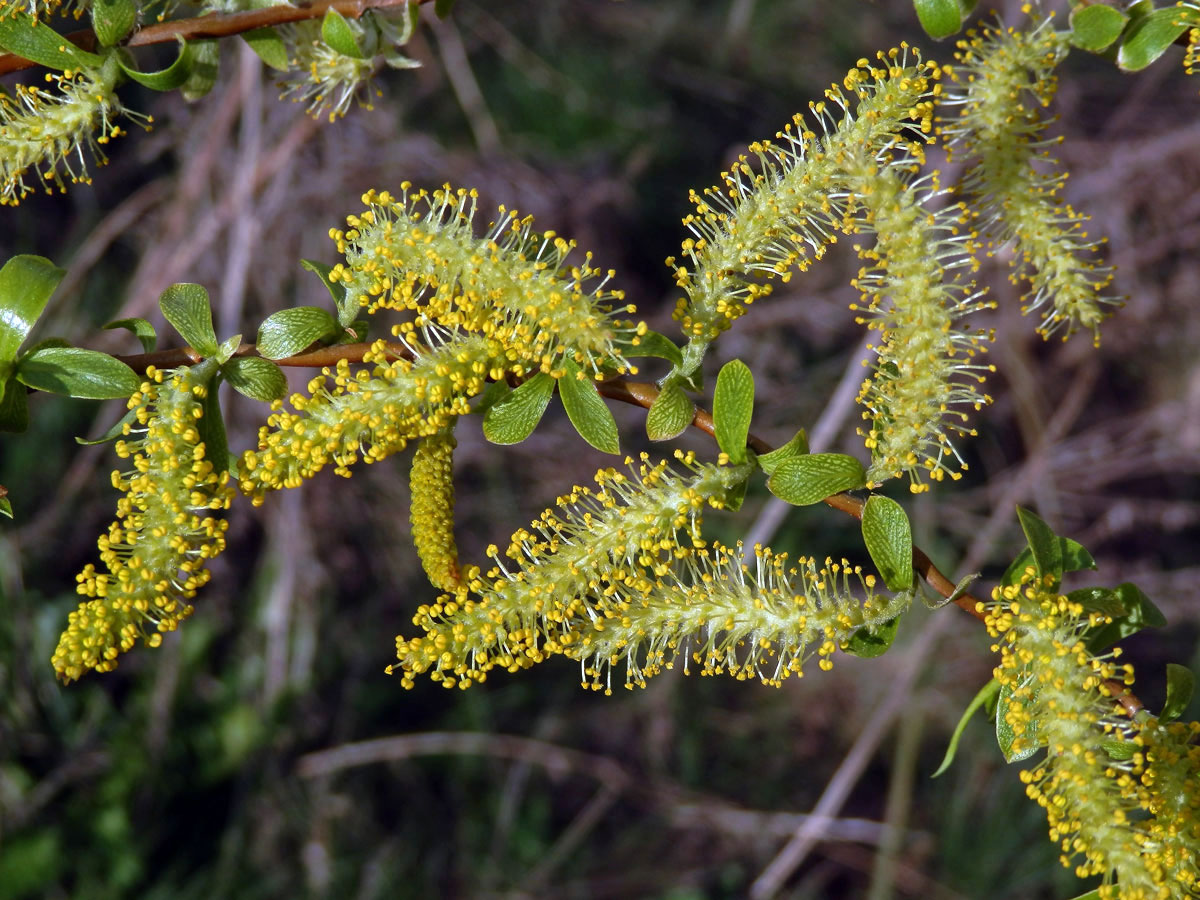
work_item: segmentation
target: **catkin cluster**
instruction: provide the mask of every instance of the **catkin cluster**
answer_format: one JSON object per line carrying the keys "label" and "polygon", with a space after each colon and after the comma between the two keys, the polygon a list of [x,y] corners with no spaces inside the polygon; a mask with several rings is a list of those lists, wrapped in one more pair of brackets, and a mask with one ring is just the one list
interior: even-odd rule
{"label": "catkin cluster", "polygon": [[224,549],[227,523],[214,512],[228,508],[233,492],[226,472],[217,473],[206,455],[199,428],[211,365],[165,373],[149,368],[146,383],[130,398],[129,407],[136,411],[135,424],[126,426],[126,438],[115,445],[118,456],[129,461],[129,470],[113,472],[113,484],[123,495],[117,505],[117,518],[98,542],[104,573],[89,564],[77,577],[79,593],[87,598],[71,616],[52,658],[53,667],[64,682],[76,679],[89,670],[105,672],[116,668],[118,655],[132,648],[138,640],[157,647],[163,632],[173,631],[193,611],[190,601],[211,576],[206,563]]}
{"label": "catkin cluster", "polygon": [[532,524],[516,533],[503,557],[494,546],[490,552],[496,566],[485,576],[475,567],[465,572],[462,587],[419,609],[413,621],[425,634],[412,638],[397,637],[398,665],[390,666],[408,688],[422,672],[447,687],[469,688],[497,667],[514,672],[559,654],[579,662],[583,686],[611,693],[613,668],[623,668],[625,687],[644,686],[648,678],[680,660],[686,669],[694,665],[704,674],[729,673],[740,679],[755,676],[772,685],[801,672],[803,659],[816,652],[827,669],[830,655],[861,627],[875,628],[897,615],[908,600],[875,594],[874,579],[844,561],[820,566],[806,558],[789,567],[787,558],[758,547],[754,569],[742,567],[739,553],[704,541],[700,529],[703,510],[723,507],[727,494],[748,475],[745,468],[697,464],[691,455],[676,454],[683,475],[661,463],[650,465],[645,457],[632,476],[610,469],[597,473],[598,490],[578,486]]}
{"label": "catkin cluster", "polygon": [[1084,643],[1085,630],[1103,622],[1105,617],[1059,594],[1029,566],[1016,585],[996,589],[991,602],[980,606],[1001,658],[994,675],[1010,693],[1005,715],[1014,735],[1013,752],[1045,745],[1047,753],[1035,767],[1020,773],[1028,794],[1046,810],[1052,839],[1062,846],[1062,862],[1082,878],[1102,876],[1101,897],[1107,900],[1139,900],[1200,897],[1200,723],[1163,723],[1143,711],[1132,722],[1113,699],[1112,683],[1132,684],[1132,666],[1118,664],[1119,648],[1096,655]]}

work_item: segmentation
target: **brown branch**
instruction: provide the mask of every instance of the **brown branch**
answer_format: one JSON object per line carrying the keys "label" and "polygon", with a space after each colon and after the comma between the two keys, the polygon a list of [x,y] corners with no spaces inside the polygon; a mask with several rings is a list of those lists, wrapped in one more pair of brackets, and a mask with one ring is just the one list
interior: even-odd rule
{"label": "brown branch", "polygon": [[[372,345],[366,342],[316,348],[294,356],[274,361],[279,365],[293,367],[325,367],[335,365],[341,360],[359,364]],[[649,409],[660,392],[654,384],[621,380],[614,380],[597,384],[599,392],[610,399]],[[147,365],[163,368],[194,364],[202,357],[191,347],[129,356],[116,357],[137,371],[144,372]],[[924,551],[914,545],[912,553],[914,569],[932,589],[945,598],[955,597],[956,584],[940,571]],[[823,499],[825,504],[861,520],[865,504],[863,500],[845,491]],[[1109,680],[1104,683],[1113,698],[1131,717],[1143,708],[1139,699],[1118,682]],[[980,599],[967,591],[954,598],[955,604],[982,622],[985,618]],[[712,414],[697,406],[690,425],[715,438]],[[412,350],[406,345],[390,341],[386,346],[387,353],[394,358],[413,359]],[[760,456],[774,449],[771,444],[752,434],[747,438],[747,446]],[[234,356],[260,356],[253,344],[241,344]]]}
{"label": "brown branch", "polygon": [[[175,42],[178,38],[190,41],[228,37],[266,27],[272,27],[322,17],[330,7],[348,18],[360,18],[367,10],[402,7],[411,2],[422,4],[430,0],[316,0],[295,5],[280,5],[233,13],[208,15],[153,24],[135,31],[122,45],[132,47]],[[33,67],[38,64],[15,54],[0,54],[0,75]],[[95,35],[91,29],[83,29],[63,36],[69,41],[84,50],[92,51],[95,47]]]}

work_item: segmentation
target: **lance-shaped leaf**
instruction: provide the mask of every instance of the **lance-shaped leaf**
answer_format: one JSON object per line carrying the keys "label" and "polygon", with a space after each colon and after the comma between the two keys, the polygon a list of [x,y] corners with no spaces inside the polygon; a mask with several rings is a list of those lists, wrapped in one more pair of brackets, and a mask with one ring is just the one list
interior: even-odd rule
{"label": "lance-shaped leaf", "polygon": [[0,270],[0,365],[14,361],[18,350],[41,314],[65,272],[43,257],[28,255],[17,255],[8,260]]}
{"label": "lance-shaped leaf", "polygon": [[714,391],[713,410],[714,433],[720,448],[734,464],[742,464],[746,459],[746,443],[753,411],[754,395],[754,382],[752,373],[746,365],[739,360],[732,360],[720,369]]}
{"label": "lance-shaped leaf", "polygon": [[1052,579],[1054,585],[1060,583],[1064,572],[1063,555],[1060,540],[1047,523],[1030,510],[1017,506],[1017,515],[1027,540],[1039,577]]}
{"label": "lance-shaped leaf", "polygon": [[863,658],[873,658],[883,655],[894,642],[901,617],[897,616],[874,628],[866,627],[858,628],[842,648],[843,652]]}
{"label": "lance-shaped leaf", "polygon": [[290,68],[287,48],[285,43],[274,28],[264,27],[245,32],[240,36],[244,40],[266,65],[278,71],[285,72]]}
{"label": "lance-shaped leaf", "polygon": [[577,364],[573,360],[565,359],[564,364],[565,375],[558,380],[559,392],[569,419],[576,430],[589,444],[605,453],[616,454],[620,452],[618,430],[612,413],[600,395],[592,379],[585,377]]}
{"label": "lance-shaped leaf", "polygon": [[282,398],[287,390],[287,380],[279,366],[269,360],[256,357],[238,357],[229,360],[221,367],[221,373],[231,386],[240,393],[253,399],[269,403]]}
{"label": "lance-shaped leaf", "polygon": [[1116,601],[1125,611],[1123,615],[1114,616],[1112,622],[1098,627],[1088,633],[1086,642],[1089,650],[1094,653],[1106,648],[1148,627],[1164,627],[1167,623],[1166,618],[1153,602],[1133,583],[1123,583],[1112,590]]}
{"label": "lance-shaped leaf", "polygon": [[345,285],[331,281],[328,276],[333,267],[316,260],[302,259],[301,266],[305,269],[314,273],[321,280],[333,299],[338,313],[338,322],[343,327],[350,327],[361,308],[357,301],[357,297],[349,298]]}
{"label": "lance-shaped leaf", "polygon": [[361,59],[366,58],[358,44],[356,33],[346,19],[335,8],[329,7],[326,12],[321,24],[321,35],[324,43],[341,55]]}
{"label": "lance-shaped leaf", "polygon": [[1171,721],[1180,717],[1187,709],[1191,702],[1195,687],[1195,677],[1188,667],[1172,663],[1167,663],[1167,674],[1166,699],[1159,717],[1161,722]]}
{"label": "lance-shaped leaf", "polygon": [[617,343],[622,355],[626,357],[650,357],[668,360],[677,368],[681,366],[683,361],[683,355],[681,349],[670,339],[658,332],[648,329],[644,334],[627,336],[623,335]]}
{"label": "lance-shaped leaf", "polygon": [[785,460],[808,454],[809,450],[806,431],[801,428],[786,444],[768,453],[758,456],[756,462],[769,475],[773,474],[778,466]]}
{"label": "lance-shaped leaf", "polygon": [[192,45],[180,39],[179,53],[175,61],[163,69],[151,72],[142,72],[137,69],[136,65],[123,59],[121,54],[117,54],[117,60],[123,72],[131,79],[149,89],[162,92],[174,90],[183,86],[191,78],[197,64],[197,55]]}
{"label": "lance-shaped leaf", "polygon": [[160,297],[159,304],[164,317],[176,330],[187,344],[204,356],[213,356],[219,351],[213,324],[208,292],[200,284],[180,283],[168,287]]}
{"label": "lance-shaped leaf", "polygon": [[316,342],[332,336],[339,331],[339,324],[328,311],[315,306],[301,306],[278,311],[262,322],[257,337],[257,351],[269,359],[281,359],[297,354]]}
{"label": "lance-shaped leaf", "polygon": [[82,68],[97,69],[104,63],[104,57],[82,50],[45,23],[40,23],[25,12],[9,4],[0,17],[0,47],[9,52],[49,68],[62,70]]}
{"label": "lance-shaped leaf", "polygon": [[865,471],[858,460],[847,454],[810,454],[786,459],[778,465],[768,481],[768,488],[776,496],[788,503],[799,506],[814,504],[840,492],[865,486]]}
{"label": "lance-shaped leaf", "polygon": [[205,96],[215,84],[218,75],[220,54],[220,41],[214,40],[201,40],[192,42],[193,62],[192,72],[180,91],[184,98],[189,101],[194,101]]}
{"label": "lance-shaped leaf", "polygon": [[519,443],[527,438],[537,426],[545,412],[554,391],[555,381],[547,374],[539,373],[523,383],[506,396],[490,405],[484,415],[483,432],[486,439],[494,444],[507,445]]}
{"label": "lance-shaped leaf", "polygon": [[682,388],[676,383],[668,381],[655,399],[647,414],[646,421],[647,436],[653,441],[661,441],[673,439],[683,432],[692,421],[695,415],[695,405]]}
{"label": "lance-shaped leaf", "polygon": [[124,429],[126,425],[131,425],[137,420],[138,408],[126,410],[125,415],[106,431],[101,437],[94,439],[88,439],[76,436],[75,440],[77,444],[84,446],[91,446],[106,443],[124,435]]}
{"label": "lance-shaped leaf", "polygon": [[[1038,720],[1034,719],[1029,720],[1022,738],[1023,747],[1016,751],[1012,750],[1017,736],[1012,726],[1007,720],[1007,712],[1012,698],[1012,688],[1007,685],[1002,685],[997,698],[995,713],[995,725],[997,742],[1007,762],[1012,763],[1021,761],[1035,755],[1044,743],[1039,736]],[[1038,693],[1038,689],[1034,689],[1026,702],[1031,703],[1035,701]]]}
{"label": "lance-shaped leaf", "polygon": [[947,770],[954,760],[961,737],[969,721],[976,711],[994,702],[998,697],[1000,690],[1000,684],[994,677],[984,687],[979,690],[964,711],[953,733],[942,761],[937,770],[930,777],[937,778]]}
{"label": "lance-shaped leaf", "polygon": [[16,366],[16,378],[23,384],[34,389],[86,399],[111,399],[129,396],[138,389],[140,378],[129,366],[107,354],[87,349],[70,347],[44,346],[30,352],[22,357]]}
{"label": "lance-shaped leaf", "polygon": [[872,495],[865,504],[861,523],[864,542],[873,561],[888,588],[895,591],[911,590],[913,579],[913,551],[911,527],[905,511],[896,501],[881,495]]}
{"label": "lance-shaped leaf", "polygon": [[137,337],[145,352],[151,352],[155,347],[157,340],[156,332],[153,326],[148,320],[138,317],[133,317],[113,321],[103,326],[104,329],[111,329],[122,328],[131,332]]}
{"label": "lance-shaped leaf", "polygon": [[1189,26],[1180,23],[1180,12],[1174,8],[1161,8],[1130,23],[1117,54],[1117,64],[1124,71],[1138,71],[1147,67],[1160,57]]}

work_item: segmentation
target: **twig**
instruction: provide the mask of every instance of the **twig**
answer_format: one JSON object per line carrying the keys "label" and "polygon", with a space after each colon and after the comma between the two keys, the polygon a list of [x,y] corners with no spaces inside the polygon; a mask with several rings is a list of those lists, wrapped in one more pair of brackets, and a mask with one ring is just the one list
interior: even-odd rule
{"label": "twig", "polygon": [[[316,0],[310,4],[294,5],[277,5],[247,11],[208,15],[153,24],[138,30],[125,41],[124,46],[133,47],[174,42],[181,39],[191,41],[229,37],[262,28],[271,27],[322,17],[331,8],[349,18],[360,18],[367,10],[401,7],[412,3],[423,4],[431,0]],[[0,54],[0,75],[35,67],[36,63],[14,54]],[[66,40],[89,52],[95,48],[95,36],[90,28],[65,35]]]}

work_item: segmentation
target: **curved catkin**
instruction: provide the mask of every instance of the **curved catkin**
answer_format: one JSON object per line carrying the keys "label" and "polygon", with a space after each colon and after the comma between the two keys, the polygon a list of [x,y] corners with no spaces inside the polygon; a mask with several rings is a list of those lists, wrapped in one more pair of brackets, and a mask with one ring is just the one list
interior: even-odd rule
{"label": "curved catkin", "polygon": [[947,473],[954,479],[961,477],[951,464],[965,468],[950,439],[956,434],[973,435],[966,410],[978,410],[991,399],[977,389],[992,368],[977,361],[990,335],[963,328],[962,318],[987,306],[971,280],[959,278],[961,272],[974,270],[974,235],[963,227],[963,211],[955,205],[931,213],[923,204],[939,195],[935,178],[912,180],[922,158],[921,147],[909,144],[876,154],[849,147],[840,158],[846,182],[858,200],[853,223],[858,233],[875,233],[874,245],[857,247],[866,263],[853,283],[862,293],[864,304],[851,306],[862,313],[857,320],[880,334],[872,374],[863,384],[858,398],[869,426],[863,433],[873,458],[866,479],[874,483],[907,473],[914,493],[927,489],[922,473],[939,482]]}
{"label": "curved catkin", "polygon": [[115,445],[119,456],[130,460],[128,471],[113,472],[113,485],[123,493],[117,508],[117,519],[98,541],[105,574],[90,564],[77,576],[79,593],[88,599],[73,612],[51,660],[57,674],[64,681],[76,680],[89,670],[106,672],[116,668],[118,655],[132,648],[139,639],[151,646],[158,646],[163,632],[173,631],[193,611],[190,601],[211,576],[205,564],[224,549],[227,523],[212,514],[229,506],[233,491],[226,472],[216,473],[198,431],[211,366],[165,372],[148,369],[147,380],[128,402],[136,412],[136,425],[126,427],[126,438]]}
{"label": "curved catkin", "polygon": [[1102,877],[1099,896],[1108,900],[1171,900],[1200,897],[1200,723],[1163,723],[1142,710],[1133,720],[1126,717],[1107,686],[1110,681],[1132,684],[1132,667],[1118,664],[1119,648],[1097,655],[1089,651],[1084,642],[1086,629],[1110,620],[1057,593],[1029,567],[1014,586],[995,589],[991,602],[979,604],[1002,659],[993,674],[1010,693],[1004,718],[1014,733],[1013,752],[1044,744],[1048,752],[1037,765],[1020,773],[1028,795],[1046,810],[1052,840],[1062,845],[1062,863],[1082,878]]}
{"label": "curved catkin", "polygon": [[687,474],[681,474],[661,463],[650,465],[643,455],[642,464],[630,475],[610,469],[596,473],[597,488],[578,487],[558,500],[559,511],[547,510],[528,528],[517,531],[503,557],[495,546],[489,550],[496,566],[484,577],[476,566],[464,570],[462,586],[433,604],[422,606],[412,620],[425,634],[414,638],[397,637],[398,662],[387,670],[400,673],[405,687],[412,687],[415,676],[426,672],[443,686],[465,688],[482,681],[494,667],[516,672],[556,654],[570,655],[581,631],[603,617],[596,591],[620,573],[649,573],[654,577],[666,575],[674,559],[703,544],[699,529],[704,508],[722,506],[729,490],[748,476],[749,468],[697,464],[692,455],[679,453],[676,458]]}
{"label": "curved catkin", "polygon": [[[364,360],[375,365],[373,371],[352,372],[348,363],[342,359],[334,370],[325,369],[309,385],[309,396],[293,395],[290,399],[292,412],[277,407],[259,433],[259,449],[243,454],[239,487],[258,505],[269,491],[296,487],[331,463],[338,474],[349,478],[351,466],[361,457],[370,464],[404,449],[410,441],[436,434],[469,410],[469,400],[483,391],[488,379],[499,379],[509,372],[520,375],[525,371],[511,362],[504,348],[482,335],[439,333],[445,343],[421,348],[415,360],[387,359],[381,341]],[[433,337],[435,329],[425,328],[426,337]]]}
{"label": "curved catkin", "polygon": [[764,141],[750,145],[751,159],[743,156],[723,177],[723,185],[690,195],[696,211],[683,220],[692,235],[683,244],[683,263],[667,259],[683,292],[674,314],[688,339],[702,347],[716,338],[756,300],[769,294],[772,287],[759,279],[777,277],[786,282],[794,269],[803,271],[822,256],[844,226],[847,197],[836,159],[850,147],[873,152],[890,145],[903,128],[930,129],[936,64],[922,63],[916,51],[904,46],[878,55],[876,66],[862,58],[842,83],[826,91],[827,101],[810,105],[824,132],[822,137],[811,131],[801,115],[776,136],[779,143]]}
{"label": "curved catkin", "polygon": [[637,372],[622,356],[619,344],[645,332],[645,326],[615,319],[614,313],[634,313],[635,307],[624,303],[624,293],[604,288],[615,272],[602,272],[591,265],[591,254],[573,261],[574,244],[550,232],[535,232],[531,219],[501,207],[499,219],[479,238],[474,233],[478,193],[446,186],[432,193],[422,190],[411,192],[406,181],[400,198],[370,190],[362,199],[368,209],[347,219],[348,229],[329,232],[347,261],[330,271],[330,279],[341,284],[371,312],[382,308],[416,311],[419,323],[433,322],[445,327],[483,334],[507,348],[511,356],[542,372],[561,374],[563,360],[569,358],[597,377],[603,371]]}
{"label": "curved catkin", "polygon": [[411,510],[410,515],[413,541],[425,572],[432,585],[443,591],[454,591],[460,584],[457,548],[454,535],[454,512],[453,453],[457,443],[449,429],[422,439],[414,454],[410,471]]}
{"label": "curved catkin", "polygon": [[985,25],[960,42],[952,85],[940,100],[939,128],[955,155],[976,161],[962,184],[979,222],[979,230],[998,244],[1013,243],[1013,283],[1028,282],[1023,311],[1040,315],[1037,331],[1046,338],[1062,330],[1064,339],[1077,330],[1091,331],[1098,342],[1100,324],[1121,302],[1104,292],[1112,280],[1112,270],[1094,259],[1100,243],[1084,231],[1085,218],[1060,201],[1059,190],[1066,176],[1052,172],[1055,163],[1049,151],[1057,142],[1044,136],[1046,125],[1040,110],[1050,103],[1056,86],[1054,70],[1067,51],[1066,37],[1045,21],[1028,31]]}
{"label": "curved catkin", "polygon": [[90,183],[85,157],[85,148],[102,163],[106,161],[101,148],[124,131],[114,121],[124,110],[116,97],[112,82],[93,73],[79,72],[51,75],[60,92],[52,93],[34,85],[15,84],[12,96],[0,91],[0,206],[16,205],[38,186],[48,191],[65,189],[66,183]]}

